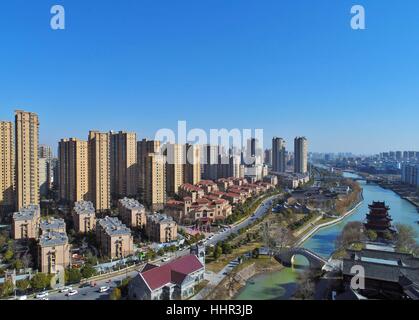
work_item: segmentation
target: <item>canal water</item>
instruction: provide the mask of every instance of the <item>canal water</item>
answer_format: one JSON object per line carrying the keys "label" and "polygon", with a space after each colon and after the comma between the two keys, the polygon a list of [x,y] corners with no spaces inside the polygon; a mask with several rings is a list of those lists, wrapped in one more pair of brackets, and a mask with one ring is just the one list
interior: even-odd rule
{"label": "canal water", "polygon": [[[374,201],[385,201],[390,208],[390,213],[393,219],[393,223],[403,223],[411,226],[419,233],[419,226],[418,222],[419,218],[416,207],[393,192],[374,184],[368,184],[364,181],[358,181],[363,189],[364,202],[349,216],[337,224],[321,229],[305,242],[302,246],[311,250],[328,259],[335,249],[335,240],[347,222],[354,221],[363,221],[368,211],[368,205]],[[291,268],[285,268],[280,271],[256,276],[243,288],[235,298],[238,300],[280,300],[289,299],[294,293],[296,289],[296,279],[300,270]],[[344,177],[354,178],[359,176],[349,173],[344,173]],[[419,236],[417,240],[419,243]]]}

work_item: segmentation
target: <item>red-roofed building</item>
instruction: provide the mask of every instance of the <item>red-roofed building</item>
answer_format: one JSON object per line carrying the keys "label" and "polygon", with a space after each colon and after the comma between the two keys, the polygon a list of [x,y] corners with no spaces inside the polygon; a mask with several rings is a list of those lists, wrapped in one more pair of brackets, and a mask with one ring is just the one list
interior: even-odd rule
{"label": "red-roofed building", "polygon": [[203,225],[204,224],[210,224],[216,221],[223,221],[232,214],[232,205],[226,200],[213,195],[207,195],[202,198],[198,199],[194,202],[189,198],[184,198],[183,201],[179,201],[169,200],[166,205],[165,209],[165,213],[171,216],[180,224],[186,225],[195,224]]}
{"label": "red-roofed building", "polygon": [[190,254],[177,259],[164,265],[158,266],[148,264],[144,268],[131,282],[129,286],[129,298],[135,300],[177,300],[186,299],[194,294],[195,286],[204,280],[205,268],[204,262],[205,257],[202,250],[198,247],[194,249],[198,255]]}

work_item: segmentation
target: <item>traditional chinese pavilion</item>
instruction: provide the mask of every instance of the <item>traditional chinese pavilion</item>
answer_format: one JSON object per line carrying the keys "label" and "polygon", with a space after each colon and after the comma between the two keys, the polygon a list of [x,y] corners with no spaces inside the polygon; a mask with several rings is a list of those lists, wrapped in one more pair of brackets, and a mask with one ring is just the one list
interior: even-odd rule
{"label": "traditional chinese pavilion", "polygon": [[392,219],[389,213],[390,207],[386,206],[385,202],[373,202],[369,207],[369,212],[366,217],[365,227],[367,230],[371,230],[375,231],[379,235],[381,235],[387,231],[393,232],[394,234],[395,230],[392,226]]}

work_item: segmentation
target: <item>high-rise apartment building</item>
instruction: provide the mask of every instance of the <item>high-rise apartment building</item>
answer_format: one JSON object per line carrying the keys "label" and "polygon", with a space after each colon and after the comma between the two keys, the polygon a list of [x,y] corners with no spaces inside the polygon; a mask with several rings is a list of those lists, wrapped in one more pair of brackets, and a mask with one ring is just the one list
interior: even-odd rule
{"label": "high-rise apartment building", "polygon": [[48,161],[52,159],[53,158],[53,154],[52,149],[50,146],[46,145],[40,145],[39,148],[39,158],[46,158]]}
{"label": "high-rise apartment building", "polygon": [[138,193],[137,152],[137,142],[135,133],[120,132],[116,133],[112,132],[110,134],[110,169],[111,191],[112,196],[116,199],[126,196],[133,196]]}
{"label": "high-rise apartment building", "polygon": [[166,192],[170,195],[178,194],[178,190],[181,185],[184,184],[184,164],[186,163],[185,158],[185,145],[179,144],[167,144],[165,149],[165,153],[167,162],[166,171]]}
{"label": "high-rise apartment building", "polygon": [[294,172],[297,173],[306,174],[308,171],[308,142],[306,138],[307,137],[296,137],[294,141]]}
{"label": "high-rise apartment building", "polygon": [[143,139],[143,140],[137,142],[137,157],[138,179],[138,192],[141,200],[145,201],[145,185],[146,169],[145,171],[146,165],[146,160],[149,154],[160,154],[160,141]]}
{"label": "high-rise apartment building", "polygon": [[15,206],[14,188],[15,180],[14,172],[15,162],[14,141],[13,126],[12,122],[0,121],[0,220],[8,213],[12,213]]}
{"label": "high-rise apartment building", "polygon": [[89,158],[88,155],[88,142],[73,138],[68,139],[62,139],[59,143],[59,182],[60,198],[67,201],[72,204],[76,202],[89,199],[89,186],[88,163]]}
{"label": "high-rise apartment building", "polygon": [[184,183],[188,183],[194,185],[199,183],[201,179],[201,149],[200,145],[193,145],[187,144],[185,150],[186,148],[186,156],[185,158],[186,162],[184,166]]}
{"label": "high-rise apartment building", "polygon": [[15,112],[15,153],[16,157],[15,166],[16,206],[18,210],[19,210],[29,205],[35,205],[39,204],[40,197],[39,194],[39,165],[38,154],[39,132],[39,122],[37,114],[19,110]]}
{"label": "high-rise apartment building", "polygon": [[144,193],[144,199],[146,204],[153,210],[158,210],[163,209],[166,202],[166,157],[163,155],[155,153],[151,153],[146,156],[145,160]]}
{"label": "high-rise apartment building", "polygon": [[203,147],[203,151],[201,156],[202,164],[203,171],[202,178],[206,180],[217,180],[219,176],[218,172],[219,166],[219,156],[220,154],[218,145],[204,145]]}
{"label": "high-rise apartment building", "polygon": [[50,164],[47,158],[39,158],[39,188],[40,196],[43,197],[47,196],[50,189]]}
{"label": "high-rise apartment building", "polygon": [[110,181],[110,137],[109,133],[103,133],[96,131],[90,131],[89,134],[88,144],[89,164],[88,168],[89,176],[89,197],[98,211],[110,210],[111,204]]}
{"label": "high-rise apartment building", "polygon": [[285,140],[281,138],[274,137],[272,140],[272,170],[275,172],[285,172],[286,170],[286,157],[285,144]]}

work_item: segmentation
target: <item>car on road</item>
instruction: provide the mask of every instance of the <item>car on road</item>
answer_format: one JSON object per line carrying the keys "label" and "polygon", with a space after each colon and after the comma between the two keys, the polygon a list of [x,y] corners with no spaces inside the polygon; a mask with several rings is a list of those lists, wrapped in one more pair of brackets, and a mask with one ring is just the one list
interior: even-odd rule
{"label": "car on road", "polygon": [[79,293],[78,292],[77,290],[71,290],[65,295],[69,296],[73,296]]}
{"label": "car on road", "polygon": [[27,300],[27,295],[23,295],[18,297],[17,296],[17,300]]}
{"label": "car on road", "polygon": [[99,288],[99,292],[102,293],[106,292],[110,290],[110,287],[108,286],[103,286]]}
{"label": "car on road", "polygon": [[171,259],[168,257],[164,257],[162,260],[162,262],[167,262]]}
{"label": "car on road", "polygon": [[42,292],[41,292],[37,294],[36,293],[36,298],[39,299],[45,298],[49,295],[48,292],[44,291]]}
{"label": "car on road", "polygon": [[72,287],[70,286],[66,287],[63,287],[59,289],[59,292],[62,293],[66,293],[70,291],[71,289],[72,291]]}

